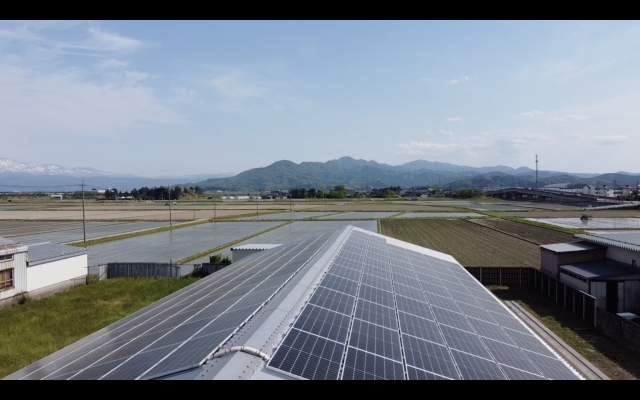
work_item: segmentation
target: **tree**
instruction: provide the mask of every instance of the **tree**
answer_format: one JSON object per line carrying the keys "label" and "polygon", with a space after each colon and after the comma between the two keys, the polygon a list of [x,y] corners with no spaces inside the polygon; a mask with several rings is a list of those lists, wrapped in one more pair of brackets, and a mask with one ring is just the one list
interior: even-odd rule
{"label": "tree", "polygon": [[347,196],[347,189],[345,185],[339,185],[334,187],[334,194],[336,198],[346,198]]}

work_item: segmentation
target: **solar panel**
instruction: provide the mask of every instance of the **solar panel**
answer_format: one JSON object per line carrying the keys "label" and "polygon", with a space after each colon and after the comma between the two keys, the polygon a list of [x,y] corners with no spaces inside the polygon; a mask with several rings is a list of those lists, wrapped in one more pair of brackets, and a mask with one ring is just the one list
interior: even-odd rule
{"label": "solar panel", "polygon": [[332,235],[324,235],[315,239],[275,249],[261,256],[248,258],[200,281],[103,331],[98,333],[55,355],[45,363],[29,369],[20,379],[146,379],[199,365],[271,297],[294,273],[302,268],[330,239]]}
{"label": "solar panel", "polygon": [[[388,243],[384,238],[354,230],[347,239],[297,320],[276,350],[268,368],[298,377],[314,379],[318,374],[308,372],[314,359],[320,358],[333,369],[322,378],[334,379],[408,379],[412,380],[481,379],[578,379],[577,375],[536,337],[491,294],[460,265]],[[339,320],[339,327],[327,326],[322,319]],[[313,347],[299,338],[313,336]],[[325,341],[332,341],[331,352],[325,351]],[[318,312],[316,306],[327,307],[326,311]]]}

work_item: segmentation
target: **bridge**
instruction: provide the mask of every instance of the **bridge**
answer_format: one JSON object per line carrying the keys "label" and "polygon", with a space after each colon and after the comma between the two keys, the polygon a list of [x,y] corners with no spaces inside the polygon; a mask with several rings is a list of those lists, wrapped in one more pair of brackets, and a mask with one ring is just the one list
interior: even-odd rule
{"label": "bridge", "polygon": [[[588,195],[584,195],[577,193],[569,193],[544,189],[516,188],[505,188],[502,189],[486,191],[485,194],[488,197],[493,197],[508,200],[537,202],[569,205],[579,207],[591,206],[595,207],[613,205],[626,205],[623,201],[607,197]],[[629,204],[629,207],[638,207],[638,205],[633,204]]]}

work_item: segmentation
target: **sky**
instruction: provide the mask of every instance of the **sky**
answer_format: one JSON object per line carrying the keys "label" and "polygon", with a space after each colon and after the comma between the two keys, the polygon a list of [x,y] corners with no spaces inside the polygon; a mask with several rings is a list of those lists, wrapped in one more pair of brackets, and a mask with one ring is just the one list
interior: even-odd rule
{"label": "sky", "polygon": [[230,173],[268,165],[279,160],[324,162],[346,156],[396,165],[419,159],[479,167],[499,165],[535,167],[535,154],[540,156],[540,169],[583,173],[640,172],[636,158],[640,137],[640,22],[634,21],[481,21],[362,21],[155,21],[8,21],[0,24],[0,158],[147,176]]}

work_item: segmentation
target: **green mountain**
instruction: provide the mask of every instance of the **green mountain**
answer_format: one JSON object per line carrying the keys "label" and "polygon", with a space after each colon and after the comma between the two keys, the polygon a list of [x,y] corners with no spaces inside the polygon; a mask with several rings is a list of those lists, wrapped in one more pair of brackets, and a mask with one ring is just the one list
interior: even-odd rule
{"label": "green mountain", "polygon": [[[338,185],[346,185],[349,189],[358,190],[396,186],[405,188],[429,186],[439,186],[452,189],[503,186],[535,187],[535,172],[525,167],[516,169],[502,166],[461,170],[467,168],[443,163],[434,163],[421,160],[398,166],[392,166],[375,162],[344,157],[326,162],[303,162],[299,164],[285,160],[276,162],[266,167],[251,169],[232,177],[212,179],[188,185],[203,187],[207,190],[250,191],[272,189],[313,188],[325,190],[333,188]],[[640,176],[626,173],[619,173],[594,176],[586,174],[571,174],[549,171],[539,171],[539,187],[550,184],[567,183],[575,185],[590,184],[613,185],[614,180],[620,185],[634,185]],[[485,172],[493,167],[499,170]]]}
{"label": "green mountain", "polygon": [[349,189],[360,190],[393,186],[410,187],[445,184],[458,180],[471,178],[479,173],[471,171],[461,172],[439,171],[433,171],[425,169],[412,170],[407,168],[391,166],[370,161],[358,160],[347,157],[325,163],[317,162],[304,162],[297,164],[290,161],[279,161],[266,167],[248,170],[230,178],[212,179],[197,183],[207,190],[238,190],[245,191],[271,189],[312,188],[327,190],[339,185],[346,185]]}

